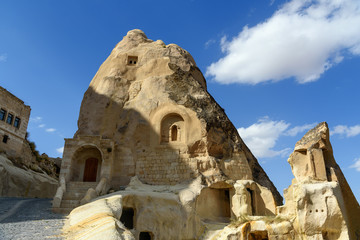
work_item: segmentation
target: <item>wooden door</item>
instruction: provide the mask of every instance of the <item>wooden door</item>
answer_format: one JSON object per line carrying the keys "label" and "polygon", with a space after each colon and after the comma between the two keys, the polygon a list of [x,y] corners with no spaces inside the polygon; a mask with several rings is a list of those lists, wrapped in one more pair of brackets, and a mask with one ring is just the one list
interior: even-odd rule
{"label": "wooden door", "polygon": [[83,180],[85,182],[96,182],[97,173],[98,167],[98,159],[94,158],[90,158],[86,160],[85,164]]}

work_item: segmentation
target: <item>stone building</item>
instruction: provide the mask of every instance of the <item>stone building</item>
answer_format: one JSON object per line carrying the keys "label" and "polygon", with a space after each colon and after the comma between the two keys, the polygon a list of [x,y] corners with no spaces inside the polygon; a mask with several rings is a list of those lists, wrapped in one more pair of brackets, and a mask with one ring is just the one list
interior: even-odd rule
{"label": "stone building", "polygon": [[0,86],[0,151],[4,151],[8,156],[15,157],[20,157],[22,154],[24,141],[26,136],[28,123],[31,109],[30,106],[25,105],[24,102],[5,89]]}

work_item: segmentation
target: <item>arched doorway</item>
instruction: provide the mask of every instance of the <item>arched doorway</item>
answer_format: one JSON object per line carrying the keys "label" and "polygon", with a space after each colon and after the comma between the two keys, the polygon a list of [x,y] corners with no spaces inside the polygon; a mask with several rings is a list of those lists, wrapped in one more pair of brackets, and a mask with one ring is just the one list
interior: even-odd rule
{"label": "arched doorway", "polygon": [[[197,213],[201,218],[212,221],[225,222],[229,222],[231,217],[231,203],[230,188],[202,188],[201,192],[196,201],[196,209]],[[211,211],[208,210],[211,209]]]}
{"label": "arched doorway", "polygon": [[183,142],[185,138],[184,125],[184,119],[179,115],[174,113],[166,115],[162,120],[160,129],[161,139],[162,144],[163,143],[174,142]]}
{"label": "arched doorway", "polygon": [[83,146],[76,151],[73,156],[71,166],[71,181],[75,181],[94,182],[98,181],[100,179],[100,175],[102,159],[102,155],[98,148],[94,146]]}

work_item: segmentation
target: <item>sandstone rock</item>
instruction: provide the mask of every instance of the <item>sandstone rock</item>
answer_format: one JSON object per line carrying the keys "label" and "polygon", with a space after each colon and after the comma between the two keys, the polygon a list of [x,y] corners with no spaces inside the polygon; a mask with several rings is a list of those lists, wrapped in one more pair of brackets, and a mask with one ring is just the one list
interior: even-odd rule
{"label": "sandstone rock", "polygon": [[67,239],[79,239],[79,235],[84,239],[99,239],[99,235],[103,239],[138,239],[140,232],[148,232],[157,239],[195,239],[199,237],[202,231],[201,226],[198,222],[199,220],[194,209],[196,197],[202,187],[200,179],[186,185],[162,186],[154,186],[143,184],[135,177],[124,191],[117,192],[85,205],[79,207],[73,210],[69,216],[66,224],[64,230]]}
{"label": "sandstone rock", "polygon": [[0,196],[17,197],[30,197],[45,198],[49,198],[53,197],[56,191],[58,184],[57,180],[51,177],[44,173],[39,173],[34,171],[30,169],[25,170],[15,166],[5,155],[0,154]]}
{"label": "sandstone rock", "polygon": [[279,214],[294,219],[293,223],[295,229],[301,236],[305,236],[309,239],[356,239],[356,235],[360,235],[360,207],[347,182],[341,170],[334,159],[329,137],[329,130],[327,124],[324,122],[319,124],[313,129],[308,132],[301,140],[296,143],[294,151],[288,159],[295,177],[291,186],[284,193],[286,205],[279,207]]}
{"label": "sandstone rock", "polygon": [[[254,157],[244,143],[223,110],[206,90],[206,81],[191,55],[185,50],[174,44],[165,45],[161,40],[152,41],[140,30],[131,30],[116,46],[97,72],[84,96],[81,106],[77,131],[73,139],[69,139],[65,145],[64,158],[65,165],[68,165],[68,170],[63,169],[65,178],[76,180],[71,164],[71,159],[81,144],[93,144],[104,153],[111,149],[107,160],[103,154],[102,173],[98,174],[97,181],[103,177],[107,177],[115,190],[120,185],[127,185],[132,177],[136,175],[141,181],[151,184],[175,184],[195,178],[201,174],[208,176],[209,183],[227,179],[240,180],[247,179],[252,180],[271,190],[278,205],[282,203],[282,198]],[[176,134],[176,139],[170,139],[169,129],[172,125]],[[101,142],[106,139],[110,143],[106,147]],[[166,167],[169,161],[173,163],[171,168]],[[105,168],[113,173],[106,173]],[[94,139],[100,136],[99,141]]]}
{"label": "sandstone rock", "polygon": [[206,90],[206,82],[190,54],[174,44],[165,45],[162,41],[150,41],[141,30],[132,30],[118,44],[97,72],[83,98],[78,123],[78,130],[72,139],[66,139],[60,178],[62,185],[58,191],[58,201],[60,207],[61,196],[70,182],[92,181],[97,184],[95,189],[90,189],[84,203],[110,189],[121,190],[95,199],[91,202],[73,210],[64,229],[68,239],[253,239],[354,239],[359,229],[359,206],[333,157],[327,125],[323,123],[307,133],[295,146],[295,150],[289,159],[295,178],[292,184],[284,193],[286,204],[280,207],[282,198],[241,138],[223,110]]}
{"label": "sandstone rock", "polygon": [[[98,195],[104,194],[110,189],[119,190],[127,186],[135,176],[143,183],[153,185],[175,185],[201,178],[204,189],[199,201],[212,206],[226,202],[226,215],[218,206],[216,212],[207,216],[206,206],[201,214],[203,218],[229,218],[234,214],[231,209],[231,199],[235,193],[234,182],[242,180],[253,181],[253,201],[258,201],[257,214],[270,215],[275,214],[275,206],[282,204],[282,198],[241,138],[221,107],[216,102],[207,91],[205,79],[190,54],[185,50],[174,44],[165,45],[162,41],[152,41],[140,30],[131,30],[116,46],[93,78],[88,89],[85,93],[81,106],[77,131],[72,139],[65,139],[64,151],[60,176],[60,182],[65,182],[57,192],[53,207],[61,209],[62,195],[76,195],[71,192],[66,192],[66,186],[73,182],[96,182],[96,191]],[[92,197],[89,192],[82,203],[89,201]],[[216,197],[218,201],[207,201],[208,196]],[[106,184],[101,183],[100,179],[105,179]]]}
{"label": "sandstone rock", "polygon": [[[204,185],[205,175],[187,184],[154,186],[143,184],[136,176],[132,179],[125,191],[119,191],[76,209],[70,214],[67,226],[64,228],[70,239],[80,233],[87,238],[92,239],[92,228],[98,225],[107,224],[103,233],[109,232],[110,236],[118,236],[113,239],[125,239],[125,235],[132,239],[138,239],[140,232],[148,232],[153,239],[268,239],[272,240],[323,239],[335,240],[355,239],[360,230],[358,220],[359,216],[359,206],[350,189],[346,189],[347,183],[335,161],[330,151],[329,133],[326,123],[322,123],[310,131],[296,144],[294,153],[289,158],[295,177],[292,184],[285,192],[286,205],[278,207],[278,214],[274,215],[275,202],[270,200],[272,195],[270,191],[252,180],[239,180],[235,182],[217,182],[209,188]],[[219,196],[223,196],[222,189],[226,186],[232,191],[231,208],[233,222],[228,225],[226,215],[229,208]],[[319,179],[316,166],[312,171],[305,172],[296,168],[303,168],[308,164],[334,170],[326,170],[326,179]],[[303,155],[310,154],[309,159],[303,156],[299,158],[296,154],[299,150]],[[96,224],[88,225],[94,218],[96,218]],[[94,210],[93,215],[89,214],[89,209]],[[113,202],[117,204],[110,204],[105,208],[105,204]],[[128,220],[133,220],[130,227]],[[323,150],[323,155],[317,150]],[[252,198],[258,195],[258,200]]]}

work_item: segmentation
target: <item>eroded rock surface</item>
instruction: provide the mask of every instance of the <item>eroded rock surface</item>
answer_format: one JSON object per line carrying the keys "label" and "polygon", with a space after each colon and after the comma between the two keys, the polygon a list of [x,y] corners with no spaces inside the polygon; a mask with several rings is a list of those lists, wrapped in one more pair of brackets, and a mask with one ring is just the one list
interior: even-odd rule
{"label": "eroded rock surface", "polygon": [[60,209],[75,201],[69,196],[75,196],[81,182],[93,182],[94,186],[88,190],[85,196],[81,196],[81,204],[91,201],[94,197],[103,195],[110,189],[112,193],[75,209],[71,213],[64,229],[69,239],[258,239],[353,239],[358,229],[358,204],[333,158],[327,126],[324,122],[305,135],[296,145],[295,150],[289,159],[295,178],[292,185],[285,191],[286,204],[282,207],[282,198],[241,138],[223,110],[206,90],[206,81],[189,53],[175,44],[165,45],[161,40],[155,41],[149,40],[141,30],[131,30],[116,47],[97,72],[83,98],[78,123],[78,130],[72,139],[66,139],[60,178],[61,184],[54,199],[54,207]]}
{"label": "eroded rock surface", "polygon": [[[88,89],[85,93],[81,106],[77,131],[72,139],[66,139],[60,176],[61,185],[56,194],[54,205],[58,210],[70,206],[69,195],[75,195],[73,182],[95,182],[99,184],[79,199],[83,203],[94,197],[94,190],[100,195],[110,189],[115,191],[127,186],[132,178],[136,176],[142,183],[153,185],[175,185],[201,177],[205,186],[213,188],[216,184],[231,181],[219,188],[227,189],[238,180],[249,180],[270,191],[270,204],[282,205],[282,197],[245,144],[223,110],[207,91],[205,79],[190,54],[185,50],[174,44],[165,45],[161,40],[152,41],[140,30],[131,30],[116,46],[93,78]],[[61,196],[66,196],[65,203]]]}
{"label": "eroded rock surface", "polygon": [[334,158],[329,136],[329,130],[327,124],[324,122],[319,124],[313,129],[308,132],[301,140],[296,143],[294,151],[288,159],[295,177],[291,185],[284,193],[286,204],[279,208],[279,214],[285,217],[294,219],[293,223],[294,229],[299,235],[308,237],[306,239],[357,239],[360,234],[360,207],[347,182],[340,168],[337,164]]}
{"label": "eroded rock surface", "polygon": [[[360,232],[359,223],[359,206],[350,189],[346,189],[347,183],[332,155],[328,129],[326,123],[321,123],[305,135],[296,145],[295,150],[288,160],[296,177],[291,185],[285,192],[285,205],[278,207],[276,211],[268,204],[265,208],[261,207],[261,203],[270,202],[271,192],[265,188],[251,180],[239,180],[227,186],[231,193],[231,209],[217,196],[223,194],[220,189],[224,183],[209,188],[204,185],[200,177],[190,183],[171,186],[152,186],[144,184],[137,178],[133,178],[126,190],[117,192],[85,205],[76,209],[69,215],[69,219],[64,229],[69,239],[76,238],[79,234],[87,239],[96,239],[92,229],[98,226],[107,226],[95,234],[108,234],[115,239],[139,239],[140,232],[148,232],[153,239],[263,239],[278,240],[323,239],[329,240],[356,239]],[[306,171],[301,176],[299,168],[306,168],[306,163],[332,170],[327,171],[332,178],[319,180],[316,171]],[[318,152],[316,156],[313,154],[305,158],[299,158],[298,153],[299,149],[304,156],[304,150],[308,153]],[[226,211],[232,211],[232,224],[227,221]],[[262,197],[263,202],[253,201],[252,195]],[[331,151],[322,155],[316,150]],[[332,176],[333,171],[338,174]],[[132,226],[129,226],[129,218]]]}
{"label": "eroded rock surface", "polygon": [[17,197],[30,197],[45,198],[49,198],[53,197],[55,193],[58,186],[58,181],[44,173],[36,172],[30,169],[26,169],[20,168],[16,166],[4,155],[0,153],[0,196]]}

